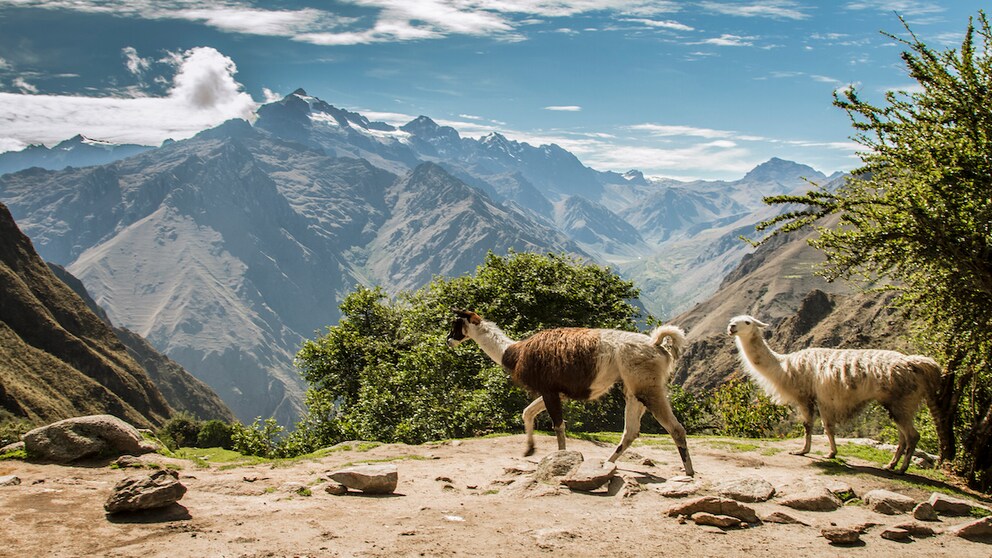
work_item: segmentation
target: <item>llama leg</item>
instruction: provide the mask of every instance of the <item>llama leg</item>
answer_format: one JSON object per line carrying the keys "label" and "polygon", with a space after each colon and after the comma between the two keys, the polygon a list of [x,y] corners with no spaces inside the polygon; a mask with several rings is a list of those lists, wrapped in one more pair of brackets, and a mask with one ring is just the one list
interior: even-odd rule
{"label": "llama leg", "polygon": [[803,420],[803,424],[805,432],[805,442],[802,450],[793,452],[789,452],[794,455],[805,455],[810,451],[812,434],[814,411],[814,405],[812,400],[805,405],[800,406],[798,410]]}
{"label": "llama leg", "polygon": [[556,393],[546,393],[542,395],[544,403],[551,418],[553,427],[557,438],[559,451],[566,449],[565,436],[565,426],[563,418],[563,412],[560,394]]}
{"label": "llama leg", "polygon": [[631,444],[639,435],[641,418],[646,410],[645,406],[632,395],[628,395],[626,399],[624,431],[621,442],[613,454],[609,459],[610,462],[615,462],[619,457]]}
{"label": "llama leg", "polygon": [[905,455],[903,464],[897,472],[901,474],[905,472],[908,468],[915,452],[915,448],[919,440],[919,434],[914,425],[914,418],[915,412],[905,410],[905,408],[887,408],[896,424],[899,435],[899,444],[893,458],[886,466],[887,469],[894,470],[901,458]]}
{"label": "llama leg", "polygon": [[649,391],[641,391],[637,393],[637,398],[653,415],[672,437],[678,449],[687,476],[694,476],[694,471],[687,445],[686,432],[684,428],[676,418],[663,388],[660,387]]}
{"label": "llama leg", "polygon": [[833,459],[837,453],[837,449],[833,429],[834,424],[832,419],[821,414],[821,419],[823,426],[825,435],[829,443],[830,450],[827,456],[827,459]]}
{"label": "llama leg", "polygon": [[533,435],[534,431],[535,419],[541,412],[545,410],[545,405],[542,397],[538,397],[524,409],[522,414],[527,440],[527,446],[524,456],[529,456],[533,454],[535,450],[534,439]]}

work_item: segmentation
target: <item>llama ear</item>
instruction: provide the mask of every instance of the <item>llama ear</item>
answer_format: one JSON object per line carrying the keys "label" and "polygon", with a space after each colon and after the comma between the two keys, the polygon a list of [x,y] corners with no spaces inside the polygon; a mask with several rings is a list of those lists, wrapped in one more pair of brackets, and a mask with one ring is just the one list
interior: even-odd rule
{"label": "llama ear", "polygon": [[467,320],[471,323],[478,325],[482,322],[482,318],[474,312],[468,310],[460,309],[456,307],[452,307],[451,310],[454,313],[459,317]]}
{"label": "llama ear", "polygon": [[761,328],[765,328],[769,327],[769,324],[765,323],[762,322],[756,319],[754,319],[754,324]]}

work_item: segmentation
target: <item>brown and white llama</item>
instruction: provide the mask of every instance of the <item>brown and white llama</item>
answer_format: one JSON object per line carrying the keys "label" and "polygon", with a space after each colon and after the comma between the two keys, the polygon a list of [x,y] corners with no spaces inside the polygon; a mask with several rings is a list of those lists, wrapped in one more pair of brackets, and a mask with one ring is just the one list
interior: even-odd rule
{"label": "brown and white llama", "polygon": [[675,326],[656,327],[650,335],[610,329],[562,328],[543,330],[522,341],[513,341],[493,323],[470,311],[454,309],[456,316],[446,343],[453,348],[468,338],[474,340],[487,355],[509,373],[513,382],[539,396],[522,413],[527,439],[526,456],[534,453],[534,420],[545,408],[550,415],[560,451],[565,449],[565,430],[561,396],[576,400],[593,400],[602,396],[620,379],[623,383],[626,401],[624,433],[620,444],[608,460],[614,462],[639,435],[641,418],[648,409],[672,437],[678,449],[687,475],[694,475],[686,441],[686,432],[675,416],[668,400],[667,385],[676,361],[687,345],[684,332]]}
{"label": "brown and white llama", "polygon": [[810,451],[814,412],[818,409],[830,449],[828,458],[833,458],[837,452],[833,429],[839,423],[851,417],[871,401],[878,401],[890,414],[897,426],[899,442],[893,458],[885,468],[894,469],[903,454],[906,458],[898,472],[905,473],[920,437],[913,422],[921,401],[926,398],[932,413],[938,413],[935,398],[941,379],[941,368],[932,358],[916,355],[907,355],[891,350],[809,348],[786,354],[778,354],[771,350],[761,334],[767,325],[750,316],[733,317],[728,326],[728,334],[736,337],[735,341],[747,371],[775,401],[794,405],[802,417],[805,430],[804,448],[794,454],[803,455]]}

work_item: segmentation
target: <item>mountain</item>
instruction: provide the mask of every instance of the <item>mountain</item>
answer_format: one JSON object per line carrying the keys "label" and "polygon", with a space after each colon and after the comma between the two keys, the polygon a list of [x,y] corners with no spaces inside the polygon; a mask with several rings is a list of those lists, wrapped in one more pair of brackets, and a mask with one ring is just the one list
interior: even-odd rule
{"label": "mountain", "polygon": [[473,271],[488,251],[529,250],[583,254],[566,236],[454,178],[438,165],[424,162],[398,177],[361,159],[331,157],[319,150],[279,138],[244,121],[232,121],[196,136],[104,166],[57,171],[27,170],[0,177],[0,198],[7,202],[46,259],[64,266],[81,280],[112,321],[139,334],[215,390],[242,421],[271,416],[287,425],[301,415],[304,387],[292,360],[303,339],[338,321],[340,300],[358,284],[379,284],[391,291],[421,286],[437,274],[458,275]]}
{"label": "mountain", "polygon": [[110,163],[153,148],[152,147],[132,144],[116,144],[77,135],[50,148],[43,145],[32,145],[20,151],[0,153],[0,175],[34,167],[52,170],[58,170],[68,167],[85,167]]}
{"label": "mountain", "polygon": [[34,423],[46,423],[83,414],[112,414],[138,426],[149,427],[159,425],[172,414],[172,409],[141,366],[132,358],[108,325],[95,315],[73,291],[56,277],[35,251],[30,240],[20,231],[7,207],[0,203],[0,349],[0,415],[24,418]]}
{"label": "mountain", "polygon": [[177,363],[160,353],[146,340],[128,329],[113,326],[105,311],[91,298],[81,281],[60,266],[53,264],[47,264],[57,278],[68,286],[80,297],[89,309],[111,328],[116,336],[125,346],[129,355],[143,368],[173,410],[187,413],[201,420],[216,419],[232,423],[236,418],[230,408],[204,383],[194,377]]}

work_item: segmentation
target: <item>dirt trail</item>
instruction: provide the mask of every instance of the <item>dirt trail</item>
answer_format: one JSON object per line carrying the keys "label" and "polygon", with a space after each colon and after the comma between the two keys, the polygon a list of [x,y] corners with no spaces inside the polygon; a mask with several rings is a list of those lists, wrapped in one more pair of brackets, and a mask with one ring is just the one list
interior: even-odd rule
{"label": "dirt trail", "polygon": [[[555,443],[547,436],[538,438],[538,456],[521,458],[522,435],[412,446],[382,445],[367,451],[341,450],[320,459],[275,466],[202,467],[152,454],[140,458],[147,463],[181,466],[180,480],[189,490],[179,504],[158,512],[122,519],[105,516],[102,506],[115,483],[126,476],[147,475],[148,470],[53,466],[11,461],[0,462],[0,475],[18,475],[21,485],[0,487],[0,556],[216,557],[433,556],[629,556],[756,557],[913,556],[989,557],[992,546],[943,535],[902,544],[880,538],[883,527],[911,520],[908,515],[885,516],[853,504],[832,512],[800,512],[777,504],[778,496],[765,503],[751,504],[761,515],[781,510],[809,525],[766,524],[729,531],[680,522],[664,513],[681,500],[665,497],[656,489],[668,479],[682,474],[679,458],[671,443],[635,446],[619,464],[620,481],[593,493],[571,492],[568,488],[522,482]],[[711,439],[690,439],[690,448],[703,494],[711,494],[713,485],[737,477],[760,477],[770,482],[781,496],[838,481],[847,482],[859,495],[880,487],[925,500],[931,490],[912,486],[873,465],[850,458],[851,474],[826,474],[835,470],[817,465],[823,458],[788,455],[797,441],[759,442],[757,449]],[[399,467],[399,486],[390,496],[330,495],[323,490],[326,474],[349,464],[388,461]],[[879,523],[862,536],[864,545],[846,548],[831,546],[820,534],[821,527]],[[568,448],[581,451],[587,460],[608,458],[613,446],[571,439]],[[933,526],[943,528],[966,520],[949,519]],[[310,496],[297,492],[308,487]]]}

